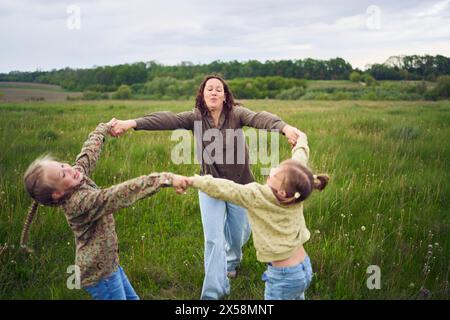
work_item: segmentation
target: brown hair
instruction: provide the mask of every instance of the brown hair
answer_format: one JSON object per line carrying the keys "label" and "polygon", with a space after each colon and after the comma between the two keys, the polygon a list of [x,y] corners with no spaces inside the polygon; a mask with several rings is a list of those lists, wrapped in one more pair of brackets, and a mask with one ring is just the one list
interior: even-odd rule
{"label": "brown hair", "polygon": [[285,160],[280,164],[281,168],[280,174],[281,173],[285,174],[281,185],[286,194],[286,199],[279,199],[280,203],[287,204],[291,204],[301,202],[307,199],[314,189],[320,191],[322,191],[327,185],[329,181],[329,176],[325,174],[314,176],[310,169],[304,166],[299,162],[295,160]]}
{"label": "brown hair", "polygon": [[239,105],[235,101],[231,90],[228,85],[225,81],[220,75],[216,74],[212,74],[206,76],[201,83],[197,92],[196,99],[195,108],[199,109],[202,115],[205,116],[209,112],[204,99],[204,89],[208,80],[213,79],[217,79],[222,82],[224,89],[225,96],[225,100],[223,106],[223,110],[227,116],[234,106]]}
{"label": "brown hair", "polygon": [[45,179],[44,170],[42,166],[44,162],[55,160],[51,155],[44,155],[33,161],[27,169],[24,175],[24,180],[25,188],[28,193],[34,200],[32,205],[31,205],[24,223],[21,236],[20,245],[26,249],[28,238],[29,230],[37,211],[39,203],[50,206],[59,204],[53,199],[52,194],[56,189],[51,186]]}

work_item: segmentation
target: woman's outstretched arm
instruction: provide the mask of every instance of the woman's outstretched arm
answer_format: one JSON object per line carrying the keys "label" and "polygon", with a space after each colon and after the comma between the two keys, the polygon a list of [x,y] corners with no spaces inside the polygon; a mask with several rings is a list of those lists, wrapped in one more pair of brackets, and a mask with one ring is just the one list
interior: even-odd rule
{"label": "woman's outstretched arm", "polygon": [[191,111],[182,112],[177,114],[167,111],[155,112],[140,118],[127,120],[118,120],[116,124],[112,128],[112,135],[118,137],[130,129],[141,130],[172,130],[179,129],[194,130],[195,112]]}
{"label": "woman's outstretched arm", "polygon": [[286,136],[290,144],[294,146],[298,138],[300,131],[296,128],[286,123],[279,117],[271,113],[264,111],[259,112],[255,112],[244,107],[237,107],[236,112],[241,121],[242,126],[247,126],[259,129],[272,130],[277,130]]}

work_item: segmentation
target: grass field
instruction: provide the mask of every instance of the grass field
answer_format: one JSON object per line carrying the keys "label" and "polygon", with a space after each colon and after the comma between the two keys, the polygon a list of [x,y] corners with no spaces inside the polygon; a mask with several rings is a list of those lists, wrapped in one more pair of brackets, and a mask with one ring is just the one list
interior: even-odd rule
{"label": "grass field", "polygon": [[[449,201],[450,197],[450,101],[435,102],[305,101],[296,102],[261,100],[243,102],[249,109],[271,111],[307,133],[311,149],[311,165],[315,172],[327,172],[332,178],[325,192],[313,195],[305,204],[305,219],[313,237],[304,245],[312,260],[315,277],[306,297],[310,299],[449,299],[450,245]],[[62,160],[72,162],[88,134],[98,123],[113,118],[133,118],[158,110],[184,111],[192,108],[192,101],[164,102],[108,101],[104,102],[58,102],[0,103],[0,299],[88,299],[88,295],[82,290],[66,289],[67,267],[73,264],[75,251],[72,234],[61,211],[51,208],[40,208],[31,230],[30,244],[36,251],[30,257],[17,249],[23,220],[31,201],[23,189],[22,176],[29,163],[38,156],[49,151]],[[188,195],[178,196],[170,188],[116,214],[121,263],[138,293],[143,299],[199,299],[203,278],[203,236],[196,190],[189,190]],[[191,176],[199,171],[197,165],[175,165],[170,160],[171,148],[177,143],[170,140],[170,132],[131,132],[120,138],[107,140],[93,178],[99,186],[107,186],[139,175],[157,171],[171,171]],[[232,288],[230,299],[259,299],[263,298],[264,284],[260,277],[266,266],[256,260],[251,240],[246,246],[240,276],[231,282]],[[378,265],[381,269],[381,290],[369,290],[366,285],[368,265]],[[289,147],[284,138],[280,137],[280,159],[289,158]],[[259,164],[252,167],[258,181],[263,182]]]}

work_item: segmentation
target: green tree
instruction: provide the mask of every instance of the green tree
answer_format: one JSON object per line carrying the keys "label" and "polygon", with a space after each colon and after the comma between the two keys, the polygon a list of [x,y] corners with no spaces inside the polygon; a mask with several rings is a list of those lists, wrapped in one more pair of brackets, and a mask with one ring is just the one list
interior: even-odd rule
{"label": "green tree", "polygon": [[367,86],[371,86],[376,85],[376,81],[375,78],[370,75],[371,74],[366,73],[362,76],[362,80],[366,83]]}
{"label": "green tree", "polygon": [[353,82],[360,82],[361,80],[361,74],[359,72],[355,71],[353,71],[350,75],[349,80],[351,80]]}
{"label": "green tree", "polygon": [[133,98],[132,97],[132,93],[130,87],[127,85],[121,85],[115,93],[113,93],[112,98],[115,99],[124,100]]}

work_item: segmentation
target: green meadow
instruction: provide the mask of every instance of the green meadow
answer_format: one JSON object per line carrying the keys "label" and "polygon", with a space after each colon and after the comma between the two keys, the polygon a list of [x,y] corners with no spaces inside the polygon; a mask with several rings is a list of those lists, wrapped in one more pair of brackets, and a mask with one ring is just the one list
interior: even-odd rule
{"label": "green meadow", "polygon": [[[449,299],[450,236],[450,101],[431,102],[421,101],[309,101],[243,100],[244,105],[255,111],[265,110],[277,114],[287,122],[307,133],[311,150],[310,167],[317,173],[328,173],[331,178],[329,186],[306,201],[304,215],[312,237],[305,245],[313,263],[314,279],[306,294],[308,299]],[[68,267],[74,263],[75,249],[73,235],[62,212],[55,208],[40,207],[31,229],[29,245],[35,249],[30,256],[18,248],[22,225],[31,201],[24,189],[22,177],[27,166],[38,156],[49,151],[60,160],[72,163],[89,133],[100,122],[107,122],[113,117],[121,119],[135,118],[156,111],[168,110],[178,112],[192,109],[193,101],[65,101],[60,103],[38,102],[0,103],[0,299],[90,299],[83,290],[69,290],[66,285]],[[171,189],[164,189],[153,196],[115,214],[119,243],[121,263],[140,297],[144,299],[199,299],[203,277],[203,235],[197,191],[193,189],[180,196]],[[171,141],[169,131],[130,132],[119,138],[108,138],[92,178],[100,186],[105,187],[143,174],[166,171],[187,175],[199,173],[198,164],[172,164],[171,151],[178,141]],[[244,257],[238,278],[231,280],[231,293],[228,299],[263,299],[264,283],[260,278],[266,266],[257,261],[251,239],[244,249]],[[367,286],[367,267],[378,265],[381,271],[381,288],[370,290]],[[280,161],[290,156],[290,148],[285,138],[280,136]],[[259,163],[252,166],[257,182],[265,183],[260,169],[266,165]]]}

